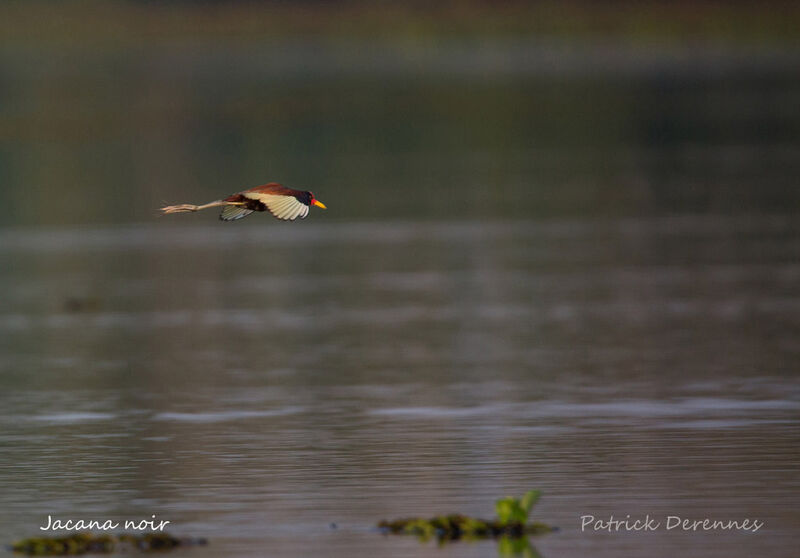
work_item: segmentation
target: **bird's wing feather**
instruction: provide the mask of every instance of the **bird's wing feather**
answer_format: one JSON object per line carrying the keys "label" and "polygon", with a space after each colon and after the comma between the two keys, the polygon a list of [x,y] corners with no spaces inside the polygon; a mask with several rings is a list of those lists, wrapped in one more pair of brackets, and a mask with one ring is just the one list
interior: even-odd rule
{"label": "bird's wing feather", "polygon": [[305,218],[308,214],[310,208],[292,195],[270,194],[249,191],[243,193],[244,196],[259,201],[264,204],[269,212],[277,218],[283,220],[294,220],[298,217]]}
{"label": "bird's wing feather", "polygon": [[241,206],[233,205],[229,205],[224,207],[219,216],[220,220],[227,221],[231,221],[240,219],[248,215],[254,211]]}

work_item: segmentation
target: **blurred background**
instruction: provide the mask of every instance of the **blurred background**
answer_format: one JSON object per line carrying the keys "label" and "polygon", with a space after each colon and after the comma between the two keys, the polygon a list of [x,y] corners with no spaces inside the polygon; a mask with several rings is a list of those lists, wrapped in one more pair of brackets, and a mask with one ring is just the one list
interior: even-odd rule
{"label": "blurred background", "polygon": [[[177,534],[208,537],[213,543],[194,555],[455,556],[496,556],[492,542],[443,547],[381,536],[370,529],[379,519],[455,512],[491,517],[494,498],[535,488],[545,491],[535,518],[561,527],[561,532],[533,542],[543,556],[793,555],[798,523],[800,303],[800,6],[795,2],[516,2],[223,2],[94,0],[75,2],[8,1],[0,8],[0,245],[0,543],[35,534],[47,518],[167,518]],[[171,203],[204,203],[271,180],[311,191],[329,207],[298,223],[280,223],[261,213],[237,223],[219,223],[213,211],[160,218],[156,208]],[[580,533],[581,514],[765,520],[760,533]]]}
{"label": "blurred background", "polygon": [[797,3],[707,2],[260,2],[94,2],[6,2],[2,8],[0,171],[4,224],[74,224],[149,221],[162,201],[204,200],[272,180],[325,193],[336,208],[327,219],[444,218],[509,218],[785,211],[797,206],[800,77],[797,70]]}

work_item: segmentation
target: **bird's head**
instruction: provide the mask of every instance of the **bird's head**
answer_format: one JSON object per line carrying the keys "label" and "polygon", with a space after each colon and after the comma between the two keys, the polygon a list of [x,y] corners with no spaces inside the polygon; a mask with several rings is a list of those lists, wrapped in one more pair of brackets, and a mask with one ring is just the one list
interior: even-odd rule
{"label": "bird's head", "polygon": [[326,209],[326,206],[321,202],[315,198],[313,193],[311,192],[306,192],[309,196],[309,206],[316,206],[321,208],[322,209]]}

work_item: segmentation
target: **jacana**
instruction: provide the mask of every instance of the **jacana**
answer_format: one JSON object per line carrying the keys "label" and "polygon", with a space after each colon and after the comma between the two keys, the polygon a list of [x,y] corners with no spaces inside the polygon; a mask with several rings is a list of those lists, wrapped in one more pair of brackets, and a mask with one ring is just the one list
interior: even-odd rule
{"label": "jacana", "polygon": [[316,206],[326,210],[326,206],[315,198],[312,192],[296,190],[285,187],[277,183],[270,183],[265,185],[257,186],[229,196],[226,198],[202,205],[184,204],[168,206],[161,208],[162,214],[167,214],[183,212],[193,212],[214,207],[223,207],[219,217],[222,221],[231,221],[240,219],[256,211],[268,211],[275,217],[282,220],[294,220],[298,217],[305,218],[308,214],[311,206]]}

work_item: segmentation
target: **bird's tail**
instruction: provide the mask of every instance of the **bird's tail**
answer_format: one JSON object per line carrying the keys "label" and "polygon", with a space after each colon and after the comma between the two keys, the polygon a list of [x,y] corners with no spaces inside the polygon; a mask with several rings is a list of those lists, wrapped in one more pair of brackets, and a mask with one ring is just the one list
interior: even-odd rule
{"label": "bird's tail", "polygon": [[244,205],[241,203],[231,202],[222,200],[218,200],[202,205],[186,204],[182,204],[167,206],[160,208],[161,214],[168,214],[186,212],[194,212],[209,208],[233,205]]}

